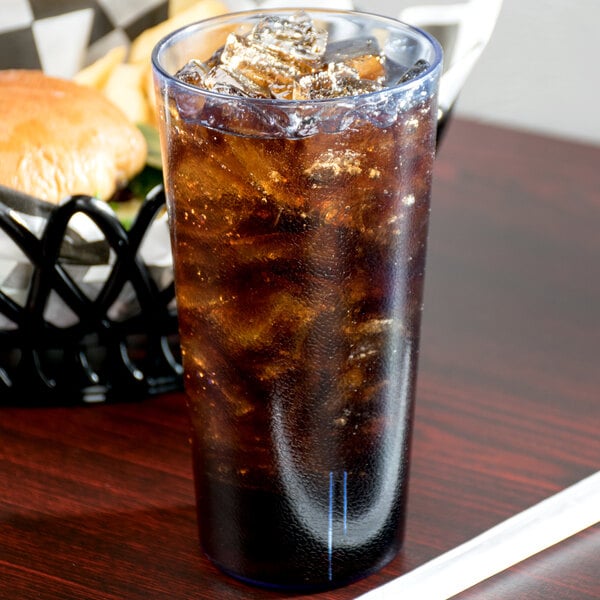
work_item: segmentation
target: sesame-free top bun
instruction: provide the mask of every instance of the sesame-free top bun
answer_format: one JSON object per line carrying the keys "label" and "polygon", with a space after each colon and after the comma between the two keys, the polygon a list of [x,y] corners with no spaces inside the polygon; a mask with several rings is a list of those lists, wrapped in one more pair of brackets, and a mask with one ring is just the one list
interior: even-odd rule
{"label": "sesame-free top bun", "polygon": [[115,106],[98,91],[66,80],[46,76],[41,71],[27,70],[0,70],[0,184],[29,194],[42,200],[57,203],[71,195],[84,194],[98,197],[106,200],[144,167],[147,151],[145,139],[137,127]]}

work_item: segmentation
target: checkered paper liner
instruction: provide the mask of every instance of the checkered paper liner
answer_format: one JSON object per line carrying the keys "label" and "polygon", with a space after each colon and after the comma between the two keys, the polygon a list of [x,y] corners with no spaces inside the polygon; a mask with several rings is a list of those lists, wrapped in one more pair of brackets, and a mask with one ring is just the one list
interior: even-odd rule
{"label": "checkered paper liner", "polygon": [[18,68],[40,69],[52,76],[71,78],[79,70],[102,56],[111,48],[120,45],[126,46],[144,30],[166,19],[168,12],[168,0],[0,0],[0,69]]}

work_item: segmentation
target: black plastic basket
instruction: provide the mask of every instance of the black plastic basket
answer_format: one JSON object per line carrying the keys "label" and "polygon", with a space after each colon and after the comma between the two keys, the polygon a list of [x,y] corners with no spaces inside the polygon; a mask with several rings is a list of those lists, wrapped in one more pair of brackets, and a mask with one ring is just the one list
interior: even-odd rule
{"label": "black plastic basket", "polygon": [[[0,201],[0,227],[20,249],[31,264],[32,273],[26,300],[20,304],[0,289],[0,314],[11,327],[0,329],[0,404],[59,405],[103,401],[130,401],[182,388],[182,372],[178,348],[177,321],[172,280],[161,289],[137,252],[150,225],[165,205],[164,191],[160,186],[149,192],[130,229],[126,230],[112,211],[107,210],[106,204],[89,196],[75,196],[51,211],[41,237],[37,237],[15,216],[14,212]],[[104,237],[102,244],[113,257],[106,280],[93,298],[70,275],[64,249],[70,221],[78,212],[92,220]],[[75,316],[73,324],[59,327],[46,318],[45,311],[51,297],[60,299]],[[121,319],[110,318],[110,309],[126,287],[136,297],[136,312]]]}

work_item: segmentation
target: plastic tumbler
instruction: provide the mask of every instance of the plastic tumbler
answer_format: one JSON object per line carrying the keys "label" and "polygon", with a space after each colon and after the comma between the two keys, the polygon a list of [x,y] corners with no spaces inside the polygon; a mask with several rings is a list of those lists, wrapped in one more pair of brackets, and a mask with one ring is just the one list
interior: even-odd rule
{"label": "plastic tumbler", "polygon": [[[292,10],[242,12],[211,19],[178,30],[156,45],[153,60],[173,254],[181,347],[192,430],[192,446],[200,540],[205,552],[224,572],[254,585],[305,590],[340,586],[381,568],[399,552],[403,535],[430,202],[430,187],[436,140],[437,89],[441,68],[441,48],[428,34],[394,20],[359,12],[309,10],[314,26],[327,31],[324,59],[330,65],[316,85],[329,86],[331,72],[350,66],[363,74],[349,82],[346,96],[313,92],[302,76],[294,84],[294,96],[257,97],[230,84],[226,77],[211,91],[174,75],[193,58],[210,70],[225,44],[237,39],[242,46],[266,15],[276,32],[281,19],[295,18]],[[381,90],[362,84],[366,70],[383,68]],[[256,80],[275,76],[270,60],[255,63]],[[253,53],[240,60],[256,60]]]}

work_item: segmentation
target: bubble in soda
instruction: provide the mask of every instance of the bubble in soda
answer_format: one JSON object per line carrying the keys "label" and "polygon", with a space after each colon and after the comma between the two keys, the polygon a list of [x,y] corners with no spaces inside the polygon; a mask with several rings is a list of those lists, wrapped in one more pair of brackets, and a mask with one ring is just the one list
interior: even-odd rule
{"label": "bubble in soda", "polygon": [[[299,11],[289,17],[267,16],[260,20],[248,34],[231,33],[223,46],[206,63],[193,59],[176,72],[176,77],[187,83],[218,93],[254,98],[275,98],[289,100],[318,100],[365,94],[382,90],[387,84],[386,59],[374,37],[356,38],[328,44],[328,31],[318,27],[305,11]],[[415,66],[404,69],[399,84],[421,75],[430,65],[421,59]]]}

